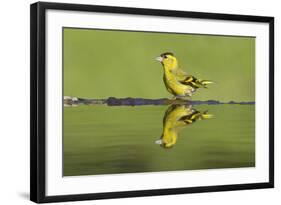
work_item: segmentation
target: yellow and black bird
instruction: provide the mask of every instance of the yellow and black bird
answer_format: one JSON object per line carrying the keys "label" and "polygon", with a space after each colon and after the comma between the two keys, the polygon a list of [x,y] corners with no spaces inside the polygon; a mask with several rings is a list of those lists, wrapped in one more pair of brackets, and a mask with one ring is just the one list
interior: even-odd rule
{"label": "yellow and black bird", "polygon": [[180,129],[187,126],[188,125],[192,124],[198,120],[207,119],[211,118],[214,116],[212,114],[208,114],[207,111],[203,112],[198,111],[195,109],[190,105],[173,104],[169,107],[165,113],[163,120],[163,131],[161,136],[160,139],[155,142],[157,144],[161,145],[161,147],[166,148],[170,148],[174,146],[176,144],[178,136],[178,133]]}
{"label": "yellow and black bird", "polygon": [[189,75],[179,67],[178,62],[178,61],[174,55],[174,54],[170,52],[165,52],[167,53],[163,53],[158,57],[155,59],[161,63],[164,69],[164,75],[163,79],[167,90],[177,98],[189,97],[199,88],[207,88],[207,85],[213,83],[212,81],[198,79],[191,75]]}

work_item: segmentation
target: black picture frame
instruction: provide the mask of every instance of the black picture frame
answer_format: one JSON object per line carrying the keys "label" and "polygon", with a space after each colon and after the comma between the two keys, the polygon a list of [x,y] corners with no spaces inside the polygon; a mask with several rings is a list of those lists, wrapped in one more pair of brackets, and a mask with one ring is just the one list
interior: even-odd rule
{"label": "black picture frame", "polygon": [[[180,194],[204,192],[239,190],[251,189],[270,188],[274,188],[274,17],[240,15],[196,12],[135,8],[116,7],[104,6],[75,4],[55,3],[39,2],[31,5],[30,10],[30,74],[31,78],[30,85],[30,108],[31,112],[30,115],[30,199],[35,202],[39,203],[84,200],[90,200],[116,198],[161,195]],[[164,16],[187,18],[224,20],[234,21],[261,22],[269,24],[269,102],[269,181],[261,183],[237,184],[214,186],[195,187],[146,190],[114,192],[81,194],[53,196],[46,196],[46,164],[46,134],[45,120],[46,112],[46,83],[45,78],[46,70],[45,66],[46,62],[45,56],[46,18],[46,9],[93,12],[114,13],[136,15]]]}

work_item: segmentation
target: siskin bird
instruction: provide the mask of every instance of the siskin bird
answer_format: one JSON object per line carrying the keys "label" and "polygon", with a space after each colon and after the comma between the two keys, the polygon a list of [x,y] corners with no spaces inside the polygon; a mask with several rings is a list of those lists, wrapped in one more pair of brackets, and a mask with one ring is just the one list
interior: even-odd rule
{"label": "siskin bird", "polygon": [[161,63],[164,69],[164,75],[163,79],[167,90],[176,97],[184,97],[188,96],[189,97],[199,88],[207,88],[207,85],[213,83],[212,81],[198,79],[191,75],[189,75],[179,67],[178,62],[178,61],[174,55],[174,54],[170,52],[167,52],[160,55],[160,56],[155,59]]}
{"label": "siskin bird", "polygon": [[156,144],[160,144],[163,148],[170,148],[174,146],[176,144],[179,130],[197,121],[197,120],[208,119],[213,117],[213,115],[207,113],[207,111],[203,112],[198,111],[191,106],[185,105],[180,105],[176,104],[178,105],[171,105],[167,110],[165,113],[163,120],[163,131],[161,136],[160,139],[155,142]]}

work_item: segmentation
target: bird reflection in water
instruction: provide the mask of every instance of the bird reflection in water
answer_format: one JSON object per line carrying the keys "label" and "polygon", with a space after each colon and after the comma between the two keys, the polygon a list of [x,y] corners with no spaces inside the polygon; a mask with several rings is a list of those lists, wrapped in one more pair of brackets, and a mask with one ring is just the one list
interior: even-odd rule
{"label": "bird reflection in water", "polygon": [[163,131],[161,136],[160,139],[155,142],[157,144],[164,148],[171,148],[176,144],[178,136],[179,131],[183,128],[194,123],[198,120],[208,119],[213,117],[213,115],[208,113],[208,111],[201,112],[193,108],[191,105],[174,104],[170,106],[169,106],[165,113],[163,120]]}

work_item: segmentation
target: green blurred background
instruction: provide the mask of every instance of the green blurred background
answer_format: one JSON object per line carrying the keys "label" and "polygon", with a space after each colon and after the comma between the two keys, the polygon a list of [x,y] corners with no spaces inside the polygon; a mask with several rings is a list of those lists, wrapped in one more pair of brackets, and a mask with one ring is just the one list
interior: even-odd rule
{"label": "green blurred background", "polygon": [[204,100],[212,99],[223,101],[255,101],[255,38],[251,37],[240,37],[222,36],[178,34],[101,30],[64,28],[64,95],[91,98],[125,97],[160,98],[172,96],[166,91],[162,78],[163,72],[161,64],[154,59],[162,53],[168,51],[174,53],[178,59],[181,67],[189,73],[198,78],[212,80],[217,84],[210,85],[208,89],[202,89],[193,96],[193,99]]}

